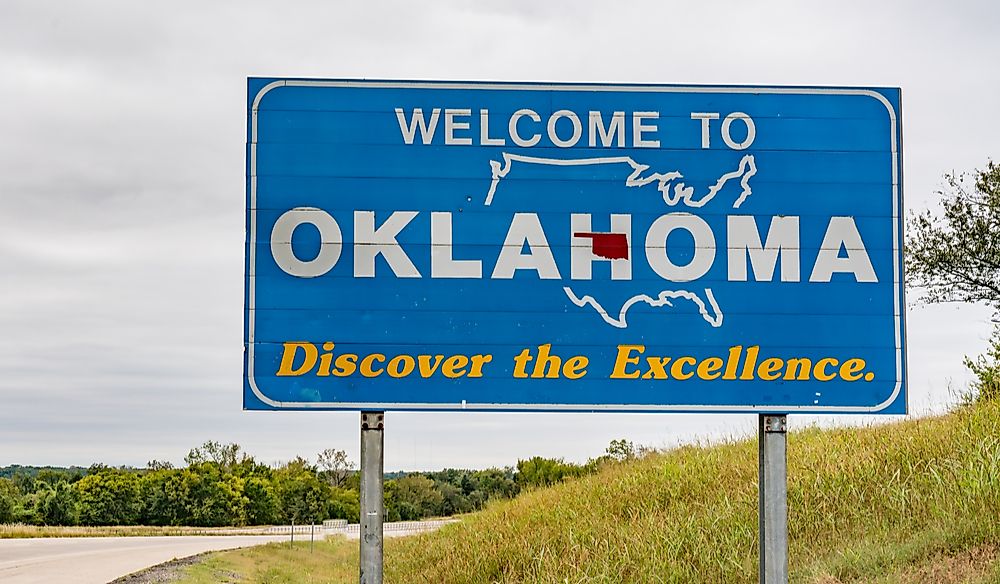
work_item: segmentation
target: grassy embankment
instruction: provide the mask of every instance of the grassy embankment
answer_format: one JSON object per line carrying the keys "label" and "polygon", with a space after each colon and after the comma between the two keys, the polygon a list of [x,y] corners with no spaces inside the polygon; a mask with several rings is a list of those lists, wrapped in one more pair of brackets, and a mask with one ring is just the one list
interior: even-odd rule
{"label": "grassy embankment", "polygon": [[[523,495],[511,502],[499,502],[435,533],[386,541],[386,578],[389,583],[444,582],[470,583],[659,582],[751,583],[757,579],[757,469],[755,440],[709,447],[686,447],[608,468],[595,475]],[[847,583],[1000,582],[1000,403],[962,409],[941,417],[859,429],[807,430],[789,435],[790,552],[793,582],[824,584]],[[305,547],[293,550],[276,546],[219,554],[191,570],[191,582],[217,581],[221,574],[242,574],[241,582],[356,582],[356,542],[330,541],[311,554]]]}

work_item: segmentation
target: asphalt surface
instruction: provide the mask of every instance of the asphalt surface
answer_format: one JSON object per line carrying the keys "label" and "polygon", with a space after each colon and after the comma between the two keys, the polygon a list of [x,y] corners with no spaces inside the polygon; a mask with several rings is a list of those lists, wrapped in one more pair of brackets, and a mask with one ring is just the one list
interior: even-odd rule
{"label": "asphalt surface", "polygon": [[0,583],[9,584],[104,584],[147,567],[172,560],[205,552],[257,545],[274,541],[288,541],[288,535],[280,536],[199,536],[66,538],[0,539]]}

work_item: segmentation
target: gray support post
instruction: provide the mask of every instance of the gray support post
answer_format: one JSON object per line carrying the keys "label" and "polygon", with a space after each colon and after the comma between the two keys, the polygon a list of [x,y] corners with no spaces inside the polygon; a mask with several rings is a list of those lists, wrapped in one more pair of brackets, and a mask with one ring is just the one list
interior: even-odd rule
{"label": "gray support post", "polygon": [[384,439],[384,411],[362,411],[361,419],[360,535],[360,584],[383,584],[383,486],[384,464],[383,449]]}
{"label": "gray support post", "polygon": [[786,440],[787,420],[785,415],[767,415],[761,414],[759,418],[759,543],[760,550],[759,565],[760,584],[787,584],[789,580],[788,572],[787,479],[787,459]]}

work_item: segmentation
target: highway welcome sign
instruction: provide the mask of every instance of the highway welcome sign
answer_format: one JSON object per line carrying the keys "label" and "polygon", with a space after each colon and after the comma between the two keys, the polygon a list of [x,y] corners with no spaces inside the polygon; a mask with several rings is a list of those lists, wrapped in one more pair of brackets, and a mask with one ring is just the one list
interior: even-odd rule
{"label": "highway welcome sign", "polygon": [[281,409],[803,412],[902,413],[906,412],[902,230],[900,91],[884,88],[618,85],[331,80],[250,78],[248,84],[245,340],[245,409]]}

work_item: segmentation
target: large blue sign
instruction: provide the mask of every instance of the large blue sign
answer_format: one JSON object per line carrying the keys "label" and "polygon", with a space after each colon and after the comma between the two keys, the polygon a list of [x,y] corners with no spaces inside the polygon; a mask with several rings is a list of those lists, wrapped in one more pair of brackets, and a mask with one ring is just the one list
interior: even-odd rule
{"label": "large blue sign", "polygon": [[249,409],[330,409],[807,412],[906,413],[901,208],[900,91],[896,89],[353,81],[252,78],[248,87],[245,407]]}

